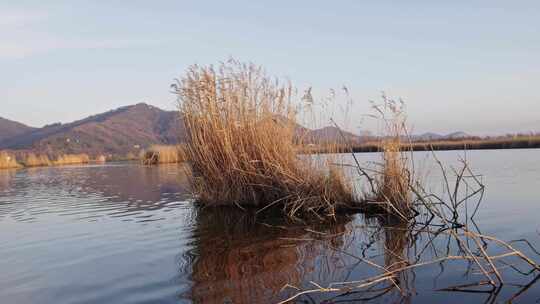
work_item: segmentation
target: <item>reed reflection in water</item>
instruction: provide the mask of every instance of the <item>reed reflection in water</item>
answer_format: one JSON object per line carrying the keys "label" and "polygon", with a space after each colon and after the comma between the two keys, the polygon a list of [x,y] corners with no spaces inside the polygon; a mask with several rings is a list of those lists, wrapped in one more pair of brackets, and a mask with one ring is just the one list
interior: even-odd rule
{"label": "reed reflection in water", "polygon": [[[369,218],[359,215],[339,217],[336,222],[313,225],[304,225],[265,218],[239,210],[222,208],[198,210],[195,217],[191,249],[182,256],[181,272],[190,274],[191,288],[180,296],[196,303],[278,303],[302,291],[327,287],[355,286],[349,282],[361,282],[367,278],[396,271],[394,279],[381,281],[363,288],[345,288],[304,294],[294,299],[293,303],[326,303],[357,302],[412,303],[414,298],[423,303],[427,300],[421,291],[431,290],[433,298],[444,302],[457,295],[463,296],[464,290],[452,287],[466,283],[477,288],[478,272],[474,264],[463,261],[443,261],[430,265],[429,261],[456,249],[455,244],[447,243],[448,239],[444,233],[430,233],[411,230],[408,224],[389,217],[377,217]],[[530,278],[507,275],[511,278],[521,279],[522,284],[515,284],[504,290],[481,290],[468,293],[468,299],[491,302],[520,295],[531,288]],[[412,266],[419,262],[427,262],[428,266],[419,268]]]}
{"label": "reed reflection in water", "polygon": [[[378,270],[362,263],[357,257],[366,256],[384,261],[384,266],[388,269],[401,268],[406,262],[406,252],[409,241],[407,232],[403,229],[384,228],[373,219],[367,221],[379,227],[365,225],[366,219],[355,216],[340,216],[334,223],[321,223],[313,225],[305,225],[259,216],[233,208],[199,209],[194,219],[192,250],[183,255],[181,263],[182,272],[191,274],[192,288],[181,296],[197,303],[276,303],[294,294],[297,288],[306,288],[313,287],[312,282],[323,284],[347,281],[359,276],[375,274]],[[377,290],[369,290],[370,296],[377,294],[381,296],[403,298],[402,294],[394,288],[396,284],[406,290],[410,283],[404,271],[391,286],[378,286]],[[330,296],[348,299],[359,295],[352,293],[347,295],[334,294]],[[311,296],[316,303],[329,295]],[[354,229],[360,224],[364,229]]]}
{"label": "reed reflection in water", "polygon": [[[285,295],[280,292],[288,283],[300,286],[307,276],[315,276],[319,278],[326,278],[344,269],[321,267],[322,260],[335,259],[335,253],[331,248],[341,248],[345,244],[347,225],[351,220],[345,217],[333,225],[305,226],[287,224],[286,228],[283,222],[270,221],[255,217],[251,214],[236,210],[222,208],[217,210],[213,209],[203,209],[198,212],[194,232],[193,249],[186,254],[187,266],[192,268],[191,278],[194,284],[191,290],[186,296],[198,303],[254,303],[275,302]],[[325,242],[318,242],[321,238],[325,238]]]}

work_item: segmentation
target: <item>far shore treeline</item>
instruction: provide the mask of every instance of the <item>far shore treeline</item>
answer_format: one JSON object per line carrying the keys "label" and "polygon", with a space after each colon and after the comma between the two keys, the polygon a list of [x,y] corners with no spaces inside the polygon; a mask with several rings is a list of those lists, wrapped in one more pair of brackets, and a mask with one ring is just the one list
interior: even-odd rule
{"label": "far shore treeline", "polygon": [[[0,150],[0,169],[81,164],[94,163],[101,163],[109,161],[138,161],[146,165],[154,165],[168,163],[179,163],[188,160],[182,144],[152,144],[147,147],[136,145],[134,150],[126,153],[99,153],[92,149],[85,153],[66,153],[62,151],[51,151],[41,152],[37,149],[12,149]],[[459,138],[445,138],[428,140],[412,137],[401,140],[401,150],[414,151],[469,150],[510,149],[531,149],[540,148],[540,134],[522,134],[486,137],[470,136]],[[384,137],[362,137],[331,127],[327,127],[323,129],[310,131],[315,135],[298,150],[306,154],[321,153],[362,153],[381,152]],[[339,138],[335,138],[331,136],[339,136],[340,131],[347,135],[346,140]]]}
{"label": "far shore treeline", "polygon": [[[62,124],[58,123],[50,124],[41,128],[34,128],[0,117],[0,150],[14,156],[19,164],[36,164],[47,165],[53,162],[63,155],[79,155],[86,154],[90,160],[109,161],[144,160],[148,164],[166,163],[186,160],[184,156],[176,153],[176,149],[165,148],[185,144],[187,137],[183,118],[178,111],[166,111],[145,103],[138,103],[88,117],[74,122]],[[401,139],[403,149],[419,151],[428,150],[456,150],[540,148],[540,133],[514,134],[485,137],[472,136],[463,132],[455,132],[447,135],[429,133],[414,135]],[[360,136],[340,128],[331,123],[321,120],[320,128],[310,129],[295,123],[296,134],[302,134],[304,146],[299,149],[305,153],[324,153],[329,151],[329,146],[340,146],[339,152],[376,152],[381,150],[382,136],[375,136],[364,130]],[[2,163],[10,163],[3,158]],[[160,160],[159,155],[164,156]]]}
{"label": "far shore treeline", "polygon": [[[540,148],[540,134],[532,134],[530,135],[522,134],[511,135],[492,137],[467,137],[456,139],[420,140],[409,140],[405,138],[402,144],[402,150],[417,151],[424,151],[463,150],[484,150],[507,149],[533,149]],[[377,139],[370,139],[363,142],[348,144],[350,145],[343,145],[338,149],[344,153],[353,151],[354,153],[381,152],[381,138]],[[305,153],[325,153],[327,150],[326,145],[324,143],[317,145],[306,146]]]}

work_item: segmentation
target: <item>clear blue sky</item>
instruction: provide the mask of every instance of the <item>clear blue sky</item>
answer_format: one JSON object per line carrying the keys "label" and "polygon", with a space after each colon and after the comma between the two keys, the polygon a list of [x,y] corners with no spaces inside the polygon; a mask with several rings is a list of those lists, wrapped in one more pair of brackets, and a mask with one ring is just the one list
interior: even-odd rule
{"label": "clear blue sky", "polygon": [[300,88],[311,86],[320,91],[346,84],[359,104],[350,114],[353,118],[367,111],[367,99],[376,99],[381,90],[407,100],[409,116],[415,132],[433,131],[442,133],[458,130],[479,134],[540,130],[540,1],[241,1],[0,1],[0,116],[37,126],[56,121],[67,122],[124,105],[145,102],[167,109],[175,108],[175,97],[169,93],[169,84],[192,63],[209,64],[231,57],[264,65],[271,74],[289,77]]}

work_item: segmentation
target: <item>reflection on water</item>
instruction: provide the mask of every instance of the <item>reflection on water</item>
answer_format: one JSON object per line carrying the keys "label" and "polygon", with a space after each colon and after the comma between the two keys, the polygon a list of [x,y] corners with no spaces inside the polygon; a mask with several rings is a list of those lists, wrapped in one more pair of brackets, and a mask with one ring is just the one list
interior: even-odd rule
{"label": "reflection on water", "polygon": [[4,169],[6,170],[0,170],[0,194],[7,192],[12,188],[12,180],[16,173],[16,170],[8,169]]}
{"label": "reflection on water", "polygon": [[141,211],[159,209],[171,204],[172,200],[187,197],[186,186],[186,177],[182,168],[176,165],[162,166],[152,168],[134,165],[130,166],[120,165],[110,165],[108,166],[86,166],[33,168],[17,171],[0,171],[0,178],[1,184],[0,191],[4,192],[0,200],[0,219],[3,215],[11,214],[13,219],[20,221],[31,221],[41,213],[78,214],[91,216],[120,216]]}
{"label": "reflection on water", "polygon": [[[433,241],[433,235],[410,233],[403,224],[387,218],[365,218],[360,215],[341,216],[335,223],[305,225],[228,209],[195,209],[191,203],[182,166],[143,167],[136,164],[108,164],[103,166],[43,168],[19,170],[0,170],[0,297],[6,303],[276,303],[303,290],[358,280],[380,274],[381,270],[365,261],[374,262],[390,271],[401,268],[414,261],[420,251],[428,260],[444,253],[444,249],[454,247],[443,234]],[[478,270],[465,263],[449,262],[403,271],[392,281],[385,281],[359,292],[355,290],[307,294],[295,299],[299,303],[349,303],[370,301],[376,303],[455,303],[457,298],[462,302],[502,302],[517,294],[517,302],[533,303],[540,298],[540,290],[533,274],[524,276],[512,275],[510,266],[503,269],[509,281],[502,291],[479,293],[449,291],[448,287],[479,280]],[[488,193],[477,222],[484,233],[497,235],[506,240],[527,238],[535,245],[539,244],[537,215],[540,210],[536,193],[530,190],[540,187],[539,155],[534,151],[484,152],[469,155],[476,170],[485,174]],[[510,174],[508,169],[498,170],[495,165],[513,163],[522,169]],[[514,244],[528,254],[535,254],[524,246]],[[441,158],[455,158],[456,154],[442,154]],[[360,159],[367,160],[374,155],[360,155]]]}
{"label": "reflection on water", "polygon": [[[351,218],[341,218],[338,222],[331,225],[299,226],[262,219],[255,219],[254,216],[237,210],[220,209],[220,210],[202,210],[197,216],[196,227],[194,231],[194,249],[186,254],[187,265],[192,268],[193,285],[188,294],[189,298],[198,303],[255,303],[276,302],[286,294],[280,292],[286,284],[298,286],[308,277],[314,280],[329,279],[339,276],[346,268],[337,266],[335,262],[340,258],[332,248],[343,248],[347,237],[347,225],[351,222]],[[314,241],[324,239],[324,242]],[[325,263],[327,267],[320,267]]]}

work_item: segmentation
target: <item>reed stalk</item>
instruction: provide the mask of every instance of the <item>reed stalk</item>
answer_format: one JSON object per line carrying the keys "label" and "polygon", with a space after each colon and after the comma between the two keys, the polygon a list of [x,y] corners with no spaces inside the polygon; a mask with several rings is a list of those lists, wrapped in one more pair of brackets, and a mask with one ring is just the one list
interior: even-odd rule
{"label": "reed stalk", "polygon": [[412,200],[410,186],[415,182],[413,176],[414,168],[409,168],[412,163],[412,157],[408,160],[407,153],[407,149],[409,142],[404,143],[408,138],[408,132],[406,124],[406,116],[403,102],[388,98],[383,92],[381,104],[373,104],[373,107],[377,113],[377,117],[382,124],[382,129],[383,135],[379,146],[382,154],[381,173],[377,175],[377,189],[375,195],[376,200],[384,202],[383,206],[389,214],[395,214],[405,220],[409,220],[411,216],[415,215],[412,209]]}

